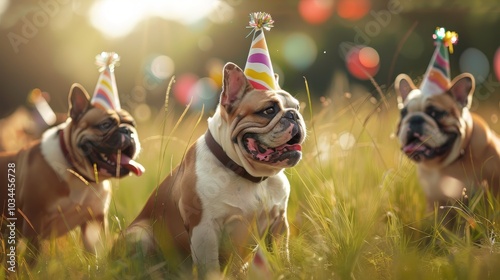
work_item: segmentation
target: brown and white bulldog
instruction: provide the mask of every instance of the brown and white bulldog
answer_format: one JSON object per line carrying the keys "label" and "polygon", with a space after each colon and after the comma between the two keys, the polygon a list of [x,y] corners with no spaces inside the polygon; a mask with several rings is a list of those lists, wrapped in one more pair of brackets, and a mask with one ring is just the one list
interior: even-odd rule
{"label": "brown and white bulldog", "polygon": [[[2,210],[2,232],[10,238],[6,241],[7,248],[18,243],[19,238],[27,238],[35,256],[40,240],[63,235],[76,227],[80,227],[84,247],[91,252],[95,252],[102,231],[106,225],[106,216],[110,202],[111,188],[109,179],[123,177],[131,172],[137,175],[142,175],[143,167],[133,160],[141,150],[134,119],[124,110],[116,111],[99,109],[90,104],[88,94],[80,84],[73,84],[69,96],[69,117],[67,121],[46,131],[40,140],[15,153],[5,153],[0,155],[0,180],[6,184],[0,188],[0,206]],[[14,241],[11,237],[14,229],[18,229]]]}
{"label": "brown and white bulldog", "polygon": [[283,172],[285,168],[295,166],[301,158],[301,146],[306,134],[305,125],[299,111],[299,102],[287,92],[280,90],[258,90],[253,88],[240,68],[232,63],[227,63],[223,70],[223,88],[217,110],[208,121],[208,131],[189,148],[184,159],[153,192],[143,209],[126,231],[126,241],[138,242],[147,256],[156,253],[171,255],[174,248],[179,262],[184,261],[190,254],[200,277],[211,271],[219,273],[221,265],[219,261],[231,256],[243,264],[251,252],[252,244],[261,237],[280,237],[284,242],[284,251],[288,252],[288,236],[287,205],[290,189],[289,181]]}
{"label": "brown and white bulldog", "polygon": [[494,193],[498,193],[500,186],[500,139],[487,125],[480,117],[468,112],[475,86],[474,77],[468,73],[463,73],[455,78],[452,82],[449,90],[440,94],[428,95],[416,88],[411,79],[406,74],[401,74],[396,78],[395,87],[400,97],[401,118],[399,123],[397,132],[403,152],[410,158],[417,163],[418,176],[428,201],[430,208],[437,204],[442,205],[452,203],[472,194],[479,188],[488,188]]}

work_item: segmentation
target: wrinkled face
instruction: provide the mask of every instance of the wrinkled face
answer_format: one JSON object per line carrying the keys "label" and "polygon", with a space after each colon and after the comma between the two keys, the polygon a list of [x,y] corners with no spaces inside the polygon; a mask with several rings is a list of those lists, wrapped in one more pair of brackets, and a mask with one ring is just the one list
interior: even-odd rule
{"label": "wrinkled face", "polygon": [[407,156],[416,161],[430,160],[439,157],[444,157],[449,154],[455,143],[459,139],[461,124],[460,122],[461,112],[456,106],[453,106],[454,102],[449,95],[443,94],[427,98],[421,97],[415,97],[409,100],[401,111],[401,121],[399,127],[398,135],[402,150]]}
{"label": "wrinkled face", "polygon": [[302,156],[301,145],[305,137],[305,125],[299,111],[299,102],[288,93],[282,90],[256,90],[251,86],[240,68],[230,62],[224,69],[224,88],[221,98],[221,104],[225,109],[223,115],[228,121],[232,129],[232,141],[242,152],[248,160],[277,168],[291,167],[297,164]]}
{"label": "wrinkled face", "polygon": [[140,144],[135,126],[135,122],[131,115],[125,110],[121,110],[117,111],[111,110],[106,111],[87,104],[84,109],[78,107],[82,104],[72,104],[70,113],[72,116],[71,139],[71,151],[75,166],[82,172],[86,172],[87,178],[92,178],[96,177],[95,173],[96,169],[101,180],[110,177],[123,177],[131,172],[140,177],[144,169],[140,164],[134,161],[140,150]]}
{"label": "wrinkled face", "polygon": [[463,111],[467,110],[468,96],[471,88],[466,85],[470,80],[455,81],[449,91],[438,94],[428,95],[415,88],[411,82],[402,80],[398,77],[396,84],[396,89],[399,93],[402,100],[399,123],[397,133],[402,150],[408,157],[417,162],[434,163],[440,163],[452,156],[456,156],[459,152],[466,129],[466,124],[463,118]]}

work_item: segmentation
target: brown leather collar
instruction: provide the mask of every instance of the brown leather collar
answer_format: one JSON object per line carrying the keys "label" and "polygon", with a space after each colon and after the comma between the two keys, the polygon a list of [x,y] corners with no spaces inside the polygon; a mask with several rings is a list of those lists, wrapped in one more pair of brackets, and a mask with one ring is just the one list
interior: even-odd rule
{"label": "brown leather collar", "polygon": [[208,129],[205,135],[205,141],[210,150],[213,154],[223,165],[231,170],[238,175],[252,182],[257,183],[261,182],[267,179],[269,177],[255,177],[248,173],[244,168],[240,166],[231,159],[224,151],[220,145],[216,142],[211,133]]}
{"label": "brown leather collar", "polygon": [[97,181],[88,178],[84,175],[77,171],[77,170],[73,163],[74,162],[66,146],[64,139],[64,133],[62,129],[60,129],[58,135],[59,133],[59,143],[64,156],[71,169],[84,179],[89,182],[95,182]]}

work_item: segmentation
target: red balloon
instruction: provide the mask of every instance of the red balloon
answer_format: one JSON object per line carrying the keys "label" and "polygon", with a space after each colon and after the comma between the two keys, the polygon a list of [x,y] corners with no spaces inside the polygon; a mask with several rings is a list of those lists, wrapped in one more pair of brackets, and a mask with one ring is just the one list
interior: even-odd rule
{"label": "red balloon", "polygon": [[180,103],[184,105],[186,105],[190,103],[191,99],[193,99],[193,102],[196,102],[198,97],[195,95],[193,95],[193,91],[191,90],[198,80],[197,76],[193,74],[184,74],[178,78],[173,88],[173,93],[176,100]]}

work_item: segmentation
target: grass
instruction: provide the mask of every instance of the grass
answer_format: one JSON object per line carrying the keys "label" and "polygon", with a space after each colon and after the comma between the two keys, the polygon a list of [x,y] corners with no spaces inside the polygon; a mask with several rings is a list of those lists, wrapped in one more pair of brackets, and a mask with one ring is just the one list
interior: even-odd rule
{"label": "grass", "polygon": [[[488,204],[482,198],[490,194],[477,194],[458,216],[463,225],[452,231],[448,231],[426,214],[424,197],[417,182],[414,164],[402,155],[396,139],[392,137],[398,117],[395,98],[388,98],[389,107],[370,98],[347,96],[324,99],[316,104],[304,94],[296,97],[303,102],[303,114],[306,119],[309,134],[304,147],[303,159],[296,167],[286,171],[292,187],[288,213],[291,229],[290,249],[291,263],[287,263],[281,255],[265,252],[275,279],[493,279],[500,274],[500,246],[496,241],[500,233],[499,218],[500,202],[491,196]],[[141,177],[128,177],[120,181],[114,181],[114,191],[109,218],[111,235],[106,241],[109,250],[113,240],[136,216],[155,187],[182,158],[186,149],[206,128],[205,115],[189,112],[181,114],[169,109],[150,122],[139,124],[143,148],[140,160],[148,171]],[[105,258],[96,258],[83,251],[77,229],[67,236],[45,242],[38,264],[32,270],[20,265],[19,279],[119,279],[120,264]],[[145,272],[143,267],[137,266],[134,274],[141,278]],[[177,278],[184,279],[193,278],[189,273],[181,273]],[[4,270],[0,278],[8,276]]]}

